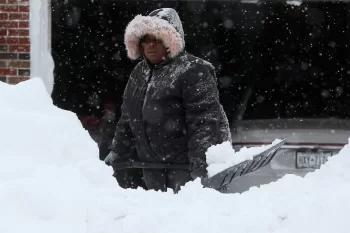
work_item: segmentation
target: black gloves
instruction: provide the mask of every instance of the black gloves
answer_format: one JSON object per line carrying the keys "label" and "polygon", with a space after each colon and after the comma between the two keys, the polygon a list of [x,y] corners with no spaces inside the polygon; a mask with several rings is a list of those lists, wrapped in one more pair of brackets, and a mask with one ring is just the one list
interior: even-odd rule
{"label": "black gloves", "polygon": [[193,179],[195,180],[197,178],[203,178],[207,177],[207,172],[206,168],[202,167],[200,167],[195,169],[194,169],[190,174]]}
{"label": "black gloves", "polygon": [[[105,159],[104,161],[106,165],[114,167],[113,166],[119,163],[125,162],[125,160],[123,157],[112,151],[111,151]],[[207,171],[205,167],[201,166],[194,169],[189,173],[194,181],[196,178],[203,178],[207,177]]]}
{"label": "black gloves", "polygon": [[124,158],[115,153],[116,152],[111,151],[107,156],[104,161],[106,165],[114,167],[113,166],[114,164],[124,162],[125,160]]}

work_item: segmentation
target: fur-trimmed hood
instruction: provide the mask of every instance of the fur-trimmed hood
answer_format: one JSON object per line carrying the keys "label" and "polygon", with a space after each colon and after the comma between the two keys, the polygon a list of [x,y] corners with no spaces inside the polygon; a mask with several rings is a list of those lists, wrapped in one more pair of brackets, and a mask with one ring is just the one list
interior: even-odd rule
{"label": "fur-trimmed hood", "polygon": [[183,51],[185,46],[184,34],[182,24],[178,14],[174,9],[170,8],[162,8],[153,11],[147,16],[137,15],[128,25],[125,31],[124,40],[125,46],[126,44],[127,54],[130,59],[135,60],[141,57],[141,52],[139,48],[140,39],[147,34],[150,34],[162,40],[165,46],[169,51],[170,58],[176,57],[179,53]]}

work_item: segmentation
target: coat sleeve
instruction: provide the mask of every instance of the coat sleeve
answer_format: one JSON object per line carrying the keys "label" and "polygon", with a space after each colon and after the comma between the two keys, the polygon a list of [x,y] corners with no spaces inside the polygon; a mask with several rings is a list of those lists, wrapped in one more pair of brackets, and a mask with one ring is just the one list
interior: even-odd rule
{"label": "coat sleeve", "polygon": [[190,69],[184,73],[182,84],[183,85],[182,90],[183,101],[186,111],[186,117],[189,141],[188,140],[190,170],[206,167],[206,157],[205,153],[210,146],[221,143],[225,140],[229,140],[229,129],[227,119],[219,100],[219,94],[214,69],[204,65],[196,65],[195,67]]}
{"label": "coat sleeve", "polygon": [[111,151],[115,153],[118,157],[121,157],[126,160],[134,158],[136,153],[135,145],[134,136],[130,127],[130,120],[128,114],[128,112],[125,105],[125,98],[127,94],[130,87],[130,83],[129,81],[125,89],[124,94],[123,102],[121,106],[121,116],[119,120],[116,125],[116,129],[114,135],[110,148]]}

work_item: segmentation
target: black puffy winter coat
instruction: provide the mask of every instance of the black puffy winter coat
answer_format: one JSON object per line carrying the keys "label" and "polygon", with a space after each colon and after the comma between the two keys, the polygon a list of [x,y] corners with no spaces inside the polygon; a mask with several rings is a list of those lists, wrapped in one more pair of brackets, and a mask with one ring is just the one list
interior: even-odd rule
{"label": "black puffy winter coat", "polygon": [[[131,74],[124,93],[122,108],[122,115],[117,125],[114,139],[111,147],[112,151],[126,159],[135,159],[146,162],[183,163],[189,163],[191,170],[206,166],[205,152],[210,146],[227,141],[231,141],[231,137],[227,118],[220,103],[214,67],[210,63],[187,53],[184,49],[184,44],[180,44],[178,51],[176,46],[165,37],[160,36],[170,51],[169,58],[160,65],[151,65],[145,59],[138,63]],[[179,37],[183,42],[183,35],[181,22],[174,20],[172,9],[158,10],[160,13],[155,16],[141,16],[152,20],[156,18],[167,22],[176,29]],[[148,32],[154,32],[155,28],[143,29],[143,34],[139,35],[131,29],[132,24],[127,27],[126,39],[130,38],[130,32],[138,38]],[[134,58],[130,52],[138,52],[136,47],[130,48],[130,43],[128,49],[129,57]],[[178,18],[176,11],[174,15]],[[139,21],[137,27],[141,26]]]}

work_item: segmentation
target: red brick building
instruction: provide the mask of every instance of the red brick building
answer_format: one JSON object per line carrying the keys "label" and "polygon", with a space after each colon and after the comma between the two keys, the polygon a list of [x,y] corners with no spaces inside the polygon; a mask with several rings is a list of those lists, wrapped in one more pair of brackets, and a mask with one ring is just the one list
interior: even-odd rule
{"label": "red brick building", "polygon": [[30,4],[29,0],[0,0],[0,81],[6,82],[11,84],[15,84],[21,81],[29,79],[30,74],[30,60],[29,15]]}

